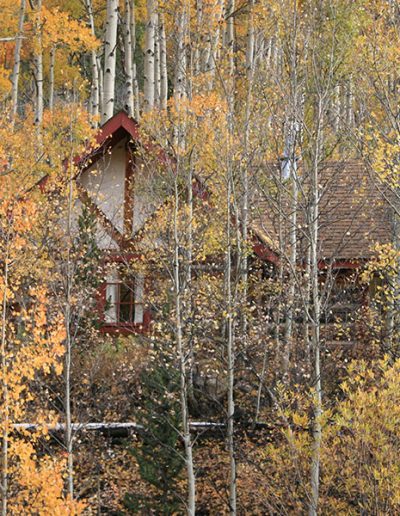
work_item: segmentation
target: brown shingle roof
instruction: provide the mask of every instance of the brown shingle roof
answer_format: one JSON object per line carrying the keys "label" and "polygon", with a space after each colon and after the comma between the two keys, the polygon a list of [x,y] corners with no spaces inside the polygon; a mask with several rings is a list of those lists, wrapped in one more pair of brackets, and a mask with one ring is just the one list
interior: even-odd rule
{"label": "brown shingle roof", "polygon": [[[335,162],[331,161],[321,166],[319,172],[319,255],[321,260],[357,260],[369,258],[372,254],[374,243],[386,243],[392,240],[392,218],[390,206],[385,199],[382,190],[382,185],[378,186],[372,175],[360,161]],[[255,197],[253,201],[252,220],[251,224],[254,231],[261,240],[274,251],[279,252],[279,239],[283,242],[283,249],[288,249],[288,237],[291,224],[290,220],[292,201],[290,182],[280,183],[280,167],[275,164],[267,164],[259,169],[253,176]],[[299,260],[307,247],[307,213],[309,213],[309,194],[308,189],[309,181],[305,172],[300,165],[298,175],[299,194],[297,212],[297,236],[299,247]]]}

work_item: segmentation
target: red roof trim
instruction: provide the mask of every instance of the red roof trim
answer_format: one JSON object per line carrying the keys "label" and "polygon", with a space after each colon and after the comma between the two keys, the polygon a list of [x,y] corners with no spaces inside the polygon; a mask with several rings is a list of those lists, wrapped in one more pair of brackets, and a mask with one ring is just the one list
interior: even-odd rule
{"label": "red roof trim", "polygon": [[101,128],[96,138],[98,144],[103,145],[106,141],[109,138],[119,129],[123,128],[131,137],[134,140],[138,140],[140,136],[139,131],[139,126],[137,122],[133,119],[128,116],[124,111],[121,111],[108,120]]}

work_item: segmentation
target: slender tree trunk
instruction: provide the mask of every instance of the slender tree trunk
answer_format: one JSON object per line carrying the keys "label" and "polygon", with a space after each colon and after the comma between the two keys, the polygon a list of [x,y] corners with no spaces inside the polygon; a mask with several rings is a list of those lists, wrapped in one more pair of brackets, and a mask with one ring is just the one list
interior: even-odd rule
{"label": "slender tree trunk", "polygon": [[[100,70],[99,63],[96,51],[92,49],[91,56],[92,79],[91,90],[91,96],[90,100],[91,104],[91,113],[94,118],[98,117],[100,110],[100,97],[99,74]],[[91,0],[85,0],[86,4],[87,14],[88,12],[89,23],[92,35],[95,36],[95,28],[92,4]]]}
{"label": "slender tree trunk", "polygon": [[137,77],[136,58],[136,22],[135,1],[131,0],[130,7],[130,12],[131,16],[130,21],[130,27],[132,47],[132,57],[133,61],[132,66],[133,93],[134,99],[134,116],[138,122],[140,118],[140,104],[139,89]]}
{"label": "slender tree trunk", "polygon": [[119,0],[107,0],[106,28],[105,39],[104,76],[104,87],[102,113],[102,122],[103,124],[114,115],[115,96],[115,82],[116,60],[117,41],[118,15]]}
{"label": "slender tree trunk", "polygon": [[144,111],[148,112],[152,110],[154,106],[155,91],[154,76],[155,31],[156,19],[156,7],[155,0],[147,0],[147,16],[145,40],[144,72]]}
{"label": "slender tree trunk", "polygon": [[131,0],[125,0],[125,11],[124,34],[124,61],[125,83],[125,108],[129,116],[134,117],[135,113],[134,98],[134,91],[133,62],[134,58],[133,54],[134,46],[133,46],[131,29],[132,25]]}
{"label": "slender tree trunk", "polygon": [[4,259],[4,274],[2,304],[1,331],[1,370],[2,376],[1,380],[2,388],[2,402],[1,406],[2,422],[1,472],[1,512],[2,516],[7,516],[8,494],[8,470],[9,466],[8,462],[9,446],[9,402],[7,360],[6,338],[7,316],[7,291],[9,287],[9,231],[7,235],[6,247],[6,251]]}
{"label": "slender tree trunk", "polygon": [[353,127],[354,123],[353,97],[353,82],[351,74],[350,76],[347,83],[346,100],[346,120],[348,128],[349,128]]}
{"label": "slender tree trunk", "polygon": [[168,90],[168,84],[167,61],[167,54],[166,41],[165,24],[164,17],[163,13],[160,13],[159,25],[160,41],[160,107],[163,111],[167,108]]}
{"label": "slender tree trunk", "polygon": [[34,57],[34,73],[36,85],[36,100],[35,119],[35,123],[40,129],[43,118],[44,101],[43,90],[43,61],[42,38],[42,21],[41,16],[42,0],[38,0],[36,10],[37,12],[36,16],[35,31],[37,40],[36,42],[37,46]]}
{"label": "slender tree trunk", "polygon": [[222,17],[223,9],[223,0],[218,0],[214,11],[213,20],[214,21],[213,26],[211,30],[211,34],[210,39],[207,46],[207,52],[205,56],[205,70],[209,75],[208,88],[210,91],[213,87],[217,58],[218,46],[220,38],[220,21]]}
{"label": "slender tree trunk", "polygon": [[[254,27],[253,12],[254,0],[250,0],[249,5],[249,13],[247,33],[246,61],[247,81],[247,90],[244,125],[244,142],[243,149],[244,161],[243,159],[244,166],[241,167],[241,174],[243,193],[241,224],[242,230],[242,239],[245,247],[242,258],[241,273],[242,286],[243,290],[242,307],[242,337],[246,342],[247,336],[247,325],[248,279],[248,263],[247,250],[248,228],[249,181],[248,174],[250,163],[249,151],[250,129],[250,124],[254,70]],[[233,51],[232,47],[232,54],[231,73],[234,74]],[[232,27],[228,34],[232,31],[231,38],[233,38],[233,18],[232,21]],[[232,2],[232,13],[235,5]]]}
{"label": "slender tree trunk", "polygon": [[161,72],[160,67],[161,66],[160,59],[161,58],[160,53],[160,43],[159,20],[159,16],[157,13],[156,17],[155,36],[154,59],[154,99],[155,105],[158,109],[160,106],[160,85],[161,87],[160,80],[161,82],[160,76]]}
{"label": "slender tree trunk", "polygon": [[14,64],[12,76],[11,80],[12,84],[12,90],[11,97],[12,101],[11,112],[11,121],[13,125],[17,114],[18,106],[19,81],[21,58],[22,39],[25,17],[26,4],[26,0],[21,0],[20,5],[18,26],[18,30],[16,40],[14,52]]}
{"label": "slender tree trunk", "polygon": [[186,48],[185,41],[187,25],[187,20],[186,5],[184,3],[176,15],[176,32],[177,36],[176,49],[176,61],[174,83],[174,97],[178,100],[184,97],[186,93],[186,75],[187,69]]}
{"label": "slender tree trunk", "polygon": [[[234,16],[233,14],[235,10],[235,0],[229,0],[227,6],[226,12],[227,20],[226,32],[225,37],[225,41],[228,54],[229,64],[229,72],[233,78],[234,75],[234,69],[235,65],[234,56],[235,37],[234,28]],[[251,12],[252,12],[252,6],[248,5]]]}
{"label": "slender tree trunk", "polygon": [[50,74],[49,95],[49,108],[50,112],[52,112],[54,107],[54,91],[55,83],[54,85],[55,66],[56,48],[57,47],[53,46],[50,52]]}
{"label": "slender tree trunk", "polygon": [[177,348],[180,371],[180,395],[182,419],[182,426],[188,486],[187,513],[191,516],[195,516],[196,496],[194,467],[193,462],[192,445],[189,422],[188,405],[187,401],[188,397],[186,362],[186,355],[184,347],[182,325],[182,296],[180,280],[180,244],[178,224],[179,224],[179,196],[178,171],[175,177],[174,187],[175,195],[174,218],[173,222],[174,240],[174,280],[175,298],[176,336]]}
{"label": "slender tree trunk", "polygon": [[232,149],[231,141],[233,137],[233,100],[229,99],[230,104],[229,117],[228,123],[229,127],[226,162],[227,176],[226,209],[226,266],[225,277],[227,332],[227,440],[227,444],[230,463],[229,486],[229,511],[232,516],[236,514],[237,509],[236,490],[236,460],[234,436],[234,421],[235,413],[234,390],[235,358],[235,347],[234,326],[233,321],[234,315],[234,311],[232,289],[232,241],[231,230],[232,218],[231,201],[233,190],[233,182],[232,159],[231,153]]}
{"label": "slender tree trunk", "polygon": [[194,39],[194,49],[192,61],[193,61],[193,65],[194,75],[197,76],[201,73],[201,56],[204,49],[202,48],[203,38],[202,34],[203,28],[203,0],[196,0],[196,33]]}
{"label": "slender tree trunk", "polygon": [[322,122],[323,112],[322,99],[318,97],[316,137],[315,152],[311,174],[311,190],[310,223],[310,273],[312,328],[312,334],[311,338],[314,363],[314,385],[315,389],[313,407],[312,449],[311,470],[311,497],[309,507],[309,516],[316,516],[318,512],[319,496],[320,470],[320,453],[322,433],[321,421],[322,409],[322,389],[320,355],[320,304],[319,281],[318,252],[319,210],[319,166],[322,131]]}
{"label": "slender tree trunk", "polygon": [[[66,277],[66,294],[65,317],[66,340],[65,347],[64,379],[65,383],[65,446],[67,454],[67,492],[72,500],[74,496],[74,467],[73,446],[72,423],[71,388],[71,372],[72,358],[73,334],[71,326],[72,318],[72,298],[73,276],[73,259],[71,255],[73,214],[73,185],[74,177],[72,164],[73,160],[73,156],[71,154],[69,167],[70,173],[68,188],[67,211],[67,244]],[[72,126],[71,128],[71,138],[72,136]]]}

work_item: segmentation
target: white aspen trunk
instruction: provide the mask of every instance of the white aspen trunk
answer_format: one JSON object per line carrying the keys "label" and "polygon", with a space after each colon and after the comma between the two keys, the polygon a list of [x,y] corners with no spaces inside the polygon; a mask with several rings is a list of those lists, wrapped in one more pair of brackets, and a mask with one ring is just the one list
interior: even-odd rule
{"label": "white aspen trunk", "polygon": [[[100,110],[100,97],[99,74],[99,63],[97,55],[95,49],[91,53],[92,82],[91,87],[90,108],[91,114],[94,118],[98,117]],[[92,35],[95,36],[95,29],[93,11],[92,4],[91,0],[85,0],[88,15],[89,23]]]}
{"label": "white aspen trunk", "polygon": [[22,43],[22,39],[25,17],[26,4],[26,0],[21,0],[20,5],[17,36],[15,44],[14,55],[14,63],[12,76],[11,80],[12,84],[11,101],[11,123],[14,124],[17,113],[18,107],[19,79],[20,73],[21,53]]}
{"label": "white aspen trunk", "polygon": [[353,126],[354,124],[353,98],[353,82],[351,74],[348,80],[346,96],[346,121],[349,128]]}
{"label": "white aspen trunk", "polygon": [[318,512],[319,496],[320,472],[320,453],[322,433],[321,419],[322,413],[322,389],[320,355],[320,304],[319,281],[318,254],[319,212],[319,165],[322,131],[322,127],[323,107],[321,98],[318,99],[316,137],[315,152],[311,174],[311,183],[310,228],[310,279],[312,327],[311,343],[314,356],[314,369],[313,373],[315,381],[315,390],[313,408],[312,449],[311,468],[311,497],[309,507],[309,516],[317,516]]}
{"label": "white aspen trunk", "polygon": [[[249,5],[249,13],[247,33],[246,63],[247,75],[247,90],[244,126],[244,144],[243,146],[244,164],[241,168],[241,174],[243,193],[241,223],[242,233],[241,237],[245,248],[241,258],[241,276],[243,293],[242,302],[242,338],[246,343],[247,337],[247,329],[248,275],[247,240],[248,238],[248,214],[249,192],[248,169],[250,165],[249,150],[250,124],[254,70],[254,25],[253,12],[254,0],[250,0]],[[231,16],[232,22],[232,26],[228,33],[228,44],[232,44],[231,53],[232,51],[231,73],[234,74],[233,47],[233,19]],[[232,1],[231,5],[232,13],[234,8],[234,4]],[[231,37],[232,43],[229,42]]]}
{"label": "white aspen trunk", "polygon": [[179,198],[178,169],[175,176],[174,187],[175,199],[173,227],[174,235],[174,276],[176,331],[175,330],[180,373],[180,396],[182,419],[182,428],[185,453],[185,459],[188,485],[187,514],[191,516],[195,516],[196,499],[195,478],[193,461],[192,444],[190,430],[188,408],[187,376],[186,369],[186,355],[183,341],[182,322],[181,305],[182,307],[180,276],[180,258],[179,254],[180,244],[178,224],[179,224]]}
{"label": "white aspen trunk", "polygon": [[136,58],[136,22],[135,5],[135,1],[131,0],[130,7],[131,18],[130,21],[130,27],[132,47],[132,57],[133,61],[132,65],[133,85],[134,107],[134,116],[138,122],[140,118],[140,102],[139,89],[137,77]]}
{"label": "white aspen trunk", "polygon": [[176,32],[177,36],[176,47],[176,61],[174,81],[174,98],[178,101],[184,97],[186,93],[186,69],[187,65],[185,39],[186,34],[187,18],[186,8],[184,3],[182,7],[177,13],[176,18]]}
{"label": "white aspen trunk", "polygon": [[298,198],[298,185],[296,153],[297,134],[299,130],[298,123],[299,118],[298,99],[297,62],[297,12],[296,3],[294,3],[293,14],[293,21],[291,29],[291,37],[292,37],[290,53],[290,99],[289,114],[287,122],[287,130],[285,146],[285,154],[284,159],[289,168],[288,173],[291,184],[291,192],[289,222],[289,274],[286,319],[285,317],[284,334],[283,372],[286,380],[289,370],[293,331],[294,307],[296,287],[296,281],[295,274],[297,259],[297,220]]}
{"label": "white aspen trunk", "polygon": [[202,47],[203,40],[202,36],[203,8],[203,0],[196,0],[196,35],[194,39],[194,46],[195,46],[192,59],[193,63],[193,69],[196,76],[201,72],[201,54],[203,50]]}
{"label": "white aspen trunk", "polygon": [[4,258],[4,274],[2,304],[1,333],[1,368],[2,376],[1,380],[2,388],[2,401],[1,406],[2,420],[1,422],[2,426],[1,439],[2,437],[1,456],[1,512],[2,516],[7,516],[8,512],[7,508],[8,504],[8,470],[9,466],[8,462],[9,448],[9,403],[7,359],[6,338],[7,316],[7,291],[9,287],[9,232],[7,232],[6,250],[6,254]]}
{"label": "white aspen trunk", "polygon": [[99,113],[103,113],[104,97],[104,74],[102,68],[100,59],[97,56],[97,66],[99,81]]}
{"label": "white aspen trunk", "polygon": [[159,28],[160,34],[160,107],[163,111],[167,108],[168,90],[168,84],[167,61],[166,36],[165,29],[165,25],[164,16],[161,12],[160,17],[160,24]]}
{"label": "white aspen trunk", "polygon": [[234,440],[234,417],[235,413],[234,392],[234,369],[235,365],[234,354],[233,313],[231,284],[232,280],[232,269],[231,256],[232,248],[231,243],[230,224],[232,223],[231,216],[230,195],[231,197],[231,178],[228,179],[227,204],[227,230],[226,271],[227,312],[227,353],[228,385],[227,440],[230,463],[229,492],[229,511],[231,515],[236,515],[236,464]]}
{"label": "white aspen trunk", "polygon": [[[229,0],[227,6],[226,13],[227,19],[227,23],[225,37],[225,44],[227,49],[229,62],[229,71],[232,77],[234,76],[234,66],[235,68],[234,55],[235,36],[234,31],[234,19],[233,15],[235,8],[235,0]],[[248,7],[252,10],[251,6]]]}
{"label": "white aspen trunk", "polygon": [[341,111],[340,100],[341,102],[340,95],[340,85],[339,83],[335,86],[334,95],[334,129],[336,134],[339,132],[340,128],[340,117]]}
{"label": "white aspen trunk", "polygon": [[155,100],[154,98],[155,105],[158,109],[160,106],[160,72],[161,74],[160,67],[160,44],[159,21],[159,17],[157,13],[156,17],[155,36],[154,64],[154,94]]}
{"label": "white aspen trunk", "polygon": [[125,109],[130,117],[134,117],[135,113],[134,98],[134,93],[133,60],[134,59],[133,52],[134,48],[132,40],[132,36],[131,29],[132,25],[131,0],[125,0],[125,10],[124,33],[124,61],[125,83]]}
{"label": "white aspen trunk", "polygon": [[222,17],[223,9],[223,0],[218,0],[215,8],[214,21],[214,25],[213,29],[208,46],[205,61],[205,70],[209,75],[208,87],[210,91],[213,86],[214,82],[215,70],[217,58],[220,36],[220,21]]}
{"label": "white aspen trunk", "polygon": [[106,29],[105,37],[104,78],[103,107],[102,105],[102,122],[103,124],[112,117],[114,113],[115,97],[115,82],[116,60],[117,41],[118,15],[119,0],[107,0]]}
{"label": "white aspen trunk", "polygon": [[136,63],[133,63],[133,76],[134,80],[133,84],[134,88],[134,97],[135,103],[134,101],[135,108],[135,112],[134,110],[136,120],[139,121],[140,119],[140,100],[139,87],[137,78],[137,74]]}
{"label": "white aspen trunk", "polygon": [[233,103],[232,98],[228,100],[230,104],[229,111],[229,131],[226,160],[227,180],[226,207],[226,267],[225,278],[227,330],[227,444],[230,464],[229,483],[229,514],[235,516],[237,511],[236,464],[234,433],[234,421],[235,413],[234,390],[235,362],[235,343],[233,323],[234,313],[232,290],[232,247],[231,226],[232,222],[231,203],[231,199],[233,190],[232,159],[233,117]]}
{"label": "white aspen trunk", "polygon": [[155,92],[154,77],[155,28],[156,22],[156,9],[155,0],[147,0],[147,17],[145,39],[144,73],[144,111],[148,112],[152,110],[154,106],[154,96]]}
{"label": "white aspen trunk", "polygon": [[37,7],[36,6],[37,16],[35,26],[35,31],[37,39],[37,48],[34,57],[34,71],[36,86],[36,99],[35,120],[35,124],[40,128],[42,123],[43,117],[44,98],[43,95],[43,64],[42,35],[41,18],[42,0],[38,0]]}
{"label": "white aspen trunk", "polygon": [[[66,280],[65,328],[66,332],[64,370],[65,394],[65,427],[64,438],[67,455],[67,473],[66,477],[67,485],[67,492],[71,500],[74,498],[74,468],[73,445],[73,434],[71,396],[71,373],[72,357],[73,337],[71,325],[72,317],[72,297],[73,275],[73,258],[71,255],[71,249],[73,241],[72,229],[73,219],[73,207],[74,203],[73,196],[73,188],[74,176],[72,163],[74,157],[71,153],[69,167],[70,172],[69,177],[67,207],[67,243]],[[71,139],[72,137],[72,126],[71,128]]]}
{"label": "white aspen trunk", "polygon": [[57,47],[53,46],[50,52],[50,71],[49,76],[50,74],[49,95],[49,108],[50,112],[52,112],[54,107],[54,86],[55,66],[56,48]]}

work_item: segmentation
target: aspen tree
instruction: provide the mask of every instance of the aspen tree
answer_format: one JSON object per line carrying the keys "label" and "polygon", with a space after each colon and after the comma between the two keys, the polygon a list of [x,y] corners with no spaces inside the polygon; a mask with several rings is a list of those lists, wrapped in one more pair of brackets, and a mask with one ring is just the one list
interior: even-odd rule
{"label": "aspen tree", "polygon": [[[233,77],[234,71],[234,47],[235,45],[234,22],[235,0],[229,0],[227,4],[226,13],[226,21],[225,44],[227,49],[229,62],[229,72]],[[249,9],[251,10],[252,6],[250,4]]]}
{"label": "aspen tree", "polygon": [[8,300],[7,296],[9,288],[9,256],[10,234],[10,226],[5,235],[5,249],[3,278],[2,293],[2,308],[1,331],[1,346],[0,350],[1,356],[2,386],[2,417],[3,421],[1,459],[1,502],[2,516],[7,516],[8,492],[8,478],[9,438],[9,397],[7,375],[6,341],[7,321],[8,314],[7,311]]}
{"label": "aspen tree", "polygon": [[178,102],[186,93],[186,71],[187,67],[186,56],[186,44],[185,44],[187,25],[187,13],[186,2],[183,2],[176,14],[176,57],[174,84],[174,97]]}
{"label": "aspen tree", "polygon": [[55,45],[51,48],[50,53],[50,71],[49,76],[50,74],[49,81],[49,109],[52,113],[53,110],[54,104],[54,84],[55,76],[54,78],[55,70],[56,49]]}
{"label": "aspen tree", "polygon": [[144,68],[144,111],[148,112],[152,110],[154,106],[155,90],[155,72],[154,74],[155,66],[155,37],[156,19],[157,15],[156,10],[156,0],[147,0],[147,18],[146,22],[145,45]]}
{"label": "aspen tree", "polygon": [[190,516],[194,516],[196,512],[196,496],[192,444],[189,423],[188,405],[187,376],[186,353],[184,347],[182,324],[182,288],[180,280],[180,244],[178,224],[179,210],[179,197],[178,176],[179,168],[177,168],[174,184],[174,193],[175,197],[174,206],[173,224],[174,240],[174,278],[175,300],[176,334],[177,349],[180,371],[180,394],[182,418],[182,428],[185,451],[185,458],[187,474],[188,487],[187,512]]}
{"label": "aspen tree", "polygon": [[234,430],[235,404],[234,397],[235,359],[234,311],[235,309],[233,300],[232,285],[233,278],[232,269],[232,237],[231,233],[232,215],[232,200],[233,190],[232,186],[233,180],[232,161],[231,157],[232,147],[233,119],[232,121],[233,113],[231,110],[229,114],[229,133],[226,144],[226,168],[227,172],[226,181],[226,245],[225,254],[226,258],[225,269],[226,314],[227,352],[227,442],[229,457],[229,511],[232,516],[236,515],[237,511],[237,481]]}
{"label": "aspen tree", "polygon": [[[248,176],[250,164],[249,154],[250,136],[250,130],[252,103],[254,74],[255,74],[254,35],[254,16],[253,14],[254,4],[253,0],[249,4],[249,9],[247,25],[246,52],[246,60],[245,64],[246,68],[247,85],[244,124],[243,157],[243,165],[241,169],[242,195],[241,219],[242,237],[245,249],[241,258],[241,277],[243,284],[243,300],[242,304],[243,308],[242,315],[242,336],[246,342],[247,326],[247,315],[246,313],[248,297],[248,262],[247,251],[249,208],[249,178]],[[234,72],[233,49],[232,47],[231,67],[232,73]],[[231,38],[233,38],[233,27],[231,27],[232,34]]]}
{"label": "aspen tree", "polygon": [[132,16],[134,17],[134,12],[132,13],[130,0],[125,0],[124,36],[124,61],[125,83],[125,107],[130,117],[135,116],[134,76],[134,43],[132,38],[136,36],[132,33],[132,24],[134,27],[134,18],[132,22]]}
{"label": "aspen tree", "polygon": [[159,15],[159,33],[160,55],[160,109],[164,110],[167,108],[168,88],[168,81],[167,58],[166,36],[165,29],[165,24],[164,15],[162,11]]}
{"label": "aspen tree", "polygon": [[42,36],[42,18],[41,14],[42,8],[42,0],[37,0],[37,3],[35,7],[35,31],[36,39],[35,43],[34,68],[34,73],[36,85],[36,99],[35,120],[35,124],[39,127],[41,126],[43,117],[44,101],[43,84],[44,80],[43,75],[43,59]]}
{"label": "aspen tree", "polygon": [[20,73],[21,55],[23,32],[25,17],[26,4],[26,0],[20,0],[20,6],[18,24],[18,30],[16,38],[14,53],[14,65],[12,75],[12,89],[11,100],[12,104],[11,111],[11,117],[12,123],[14,123],[18,108],[19,77]]}
{"label": "aspen tree", "polygon": [[[178,217],[179,213],[179,180],[183,164],[181,156],[186,149],[187,141],[186,98],[186,90],[185,86],[187,69],[185,41],[185,37],[188,26],[187,6],[186,1],[177,14],[178,18],[177,64],[174,87],[175,108],[177,115],[177,121],[174,138],[177,150],[177,158],[176,171],[174,179],[174,276],[175,298],[175,309],[177,320],[176,334],[178,357],[180,365],[180,389],[183,435],[188,487],[187,510],[189,515],[194,516],[196,512],[196,483],[193,459],[193,445],[190,433],[188,403],[189,389],[194,388],[191,381],[192,375],[192,365],[193,351],[191,347],[191,329],[186,321],[185,327],[185,341],[182,331],[186,309],[186,319],[190,319],[191,302],[190,302],[192,251],[193,187],[191,162],[187,163],[188,213],[189,220],[187,226],[188,251],[186,261],[186,271],[181,271],[180,263],[181,245],[179,237]],[[181,272],[186,272],[182,286],[180,278]],[[185,177],[187,171],[182,170]]]}
{"label": "aspen tree", "polygon": [[130,29],[132,45],[132,53],[133,63],[132,68],[133,80],[133,84],[134,106],[135,106],[134,115],[138,122],[140,118],[140,100],[138,80],[137,74],[136,57],[136,16],[135,3],[133,0],[130,7],[130,15],[131,13],[130,22]]}
{"label": "aspen tree", "polygon": [[318,514],[320,474],[320,453],[322,434],[321,418],[322,414],[322,390],[320,346],[320,319],[321,313],[320,304],[318,253],[319,223],[319,164],[321,156],[323,113],[323,104],[322,99],[318,98],[317,102],[315,147],[310,177],[311,183],[310,195],[311,195],[309,226],[310,250],[310,266],[311,318],[311,342],[313,355],[314,393],[312,432],[313,441],[312,446],[311,473],[311,496],[309,508],[309,515],[314,516]]}
{"label": "aspen tree", "polygon": [[[286,132],[284,150],[282,175],[284,181],[289,180],[291,185],[290,200],[290,204],[288,217],[289,221],[289,241],[288,262],[290,271],[296,271],[295,270],[297,265],[297,222],[299,179],[297,172],[297,151],[299,127],[301,120],[299,105],[298,66],[297,50],[298,46],[297,40],[298,26],[297,2],[293,2],[292,22],[289,27],[291,42],[289,50],[290,54],[287,59],[290,64],[289,79],[288,104],[286,118]],[[283,370],[284,376],[288,374],[292,341],[295,297],[296,285],[296,278],[294,273],[290,272],[288,279],[288,285],[287,304],[283,339],[284,343],[283,358]]]}
{"label": "aspen tree", "polygon": [[160,95],[161,81],[160,77],[161,73],[160,39],[159,22],[159,15],[158,12],[156,16],[155,35],[154,58],[154,89],[155,105],[158,109],[160,106]]}
{"label": "aspen tree", "polygon": [[104,86],[102,112],[102,123],[104,123],[113,116],[115,103],[115,82],[116,62],[117,42],[118,14],[119,0],[107,0],[106,28],[105,32],[104,53]]}
{"label": "aspen tree", "polygon": [[[98,57],[96,51],[92,49],[91,54],[91,63],[92,77],[90,102],[91,102],[90,110],[91,114],[94,118],[98,117],[100,110],[100,99],[102,96],[102,91],[100,91],[100,87],[99,80],[100,82],[99,74],[101,74],[101,69]],[[93,36],[95,36],[95,28],[92,4],[92,0],[85,0],[85,4],[87,12],[90,29]]]}
{"label": "aspen tree", "polygon": [[204,69],[207,73],[209,77],[208,84],[208,89],[212,90],[214,83],[215,72],[217,61],[217,56],[220,38],[220,29],[221,23],[220,23],[223,13],[224,4],[223,0],[217,0],[216,4],[211,14],[210,27],[208,36],[207,49],[204,58]]}

